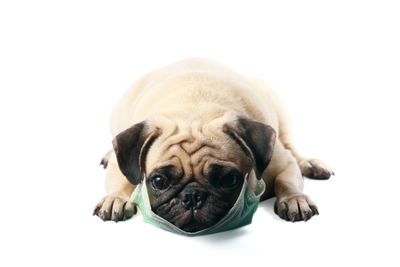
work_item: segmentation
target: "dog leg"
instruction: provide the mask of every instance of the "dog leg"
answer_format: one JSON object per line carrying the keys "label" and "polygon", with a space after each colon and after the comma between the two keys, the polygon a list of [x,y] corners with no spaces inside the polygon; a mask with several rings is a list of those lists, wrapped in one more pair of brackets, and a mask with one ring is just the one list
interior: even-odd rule
{"label": "dog leg", "polygon": [[303,178],[299,168],[294,158],[292,158],[284,169],[275,179],[274,188],[277,199],[275,203],[275,213],[279,215],[280,218],[293,222],[302,220],[307,221],[314,215],[319,214],[316,206],[307,195],[302,193],[303,187]]}
{"label": "dog leg", "polygon": [[[285,148],[291,151],[292,155],[295,157],[300,168],[303,176],[310,178],[319,179],[328,179],[332,175],[334,175],[333,171],[326,164],[319,160],[306,158],[300,155],[296,150],[293,144],[292,137],[292,133],[291,122],[290,117],[283,103],[278,95],[272,90],[263,90],[270,93],[276,107],[279,124],[279,139]],[[264,84],[263,88],[268,88]]]}
{"label": "dog leg", "polygon": [[135,186],[128,182],[128,181],[119,169],[115,154],[112,150],[111,152],[107,153],[106,156],[108,155],[106,174],[106,188],[107,196],[103,197],[100,202],[96,205],[92,215],[96,215],[105,221],[108,220],[119,221],[128,219],[132,217],[137,211],[136,206],[130,202],[130,197],[135,188]]}
{"label": "dog leg", "polygon": [[329,179],[334,173],[328,165],[318,159],[314,159],[306,158],[300,155],[296,150],[292,142],[290,134],[285,132],[280,134],[279,139],[286,149],[290,150],[292,154],[296,159],[301,171],[302,175],[308,178],[317,179]]}

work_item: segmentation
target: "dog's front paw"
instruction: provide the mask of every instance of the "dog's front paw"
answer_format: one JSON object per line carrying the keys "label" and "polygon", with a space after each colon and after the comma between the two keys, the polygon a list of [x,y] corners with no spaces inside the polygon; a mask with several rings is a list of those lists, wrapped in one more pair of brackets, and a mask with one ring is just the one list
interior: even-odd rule
{"label": "dog's front paw", "polygon": [[318,209],[315,204],[311,201],[309,197],[303,194],[298,194],[278,199],[275,203],[274,209],[276,214],[281,218],[285,220],[294,222],[302,220],[306,221],[310,219],[313,215],[319,215]]}
{"label": "dog's front paw", "polygon": [[303,176],[314,179],[329,179],[331,175],[334,175],[333,171],[326,164],[319,160],[315,159],[306,159],[298,161],[298,164],[301,170]]}
{"label": "dog's front paw", "polygon": [[112,220],[116,222],[123,220],[130,219],[135,213],[136,215],[137,210],[136,206],[130,201],[128,197],[124,197],[113,195],[108,195],[103,198],[96,206],[93,212],[93,215],[96,215],[102,219],[103,221]]}

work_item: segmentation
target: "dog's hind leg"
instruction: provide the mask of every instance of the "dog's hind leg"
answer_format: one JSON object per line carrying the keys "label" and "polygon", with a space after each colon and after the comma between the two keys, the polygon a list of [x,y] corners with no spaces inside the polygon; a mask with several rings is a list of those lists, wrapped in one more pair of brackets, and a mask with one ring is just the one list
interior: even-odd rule
{"label": "dog's hind leg", "polygon": [[293,144],[291,135],[292,133],[291,127],[290,118],[286,109],[280,97],[267,85],[263,81],[254,78],[248,77],[249,80],[252,84],[253,88],[258,89],[265,97],[270,99],[269,103],[273,103],[275,109],[277,113],[277,117],[279,126],[279,138],[284,147],[290,151],[295,158],[300,168],[302,175],[309,178],[320,179],[328,179],[333,173],[332,171],[326,164],[319,160],[306,158],[300,155],[296,150]]}
{"label": "dog's hind leg", "polygon": [[285,110],[284,111],[282,106],[279,112],[280,119],[279,120],[279,138],[281,142],[286,149],[290,150],[292,154],[295,158],[300,168],[302,175],[309,178],[318,179],[326,179],[330,178],[330,176],[334,174],[329,166],[323,162],[317,159],[306,158],[299,154],[295,148],[293,144],[291,133],[290,120]]}

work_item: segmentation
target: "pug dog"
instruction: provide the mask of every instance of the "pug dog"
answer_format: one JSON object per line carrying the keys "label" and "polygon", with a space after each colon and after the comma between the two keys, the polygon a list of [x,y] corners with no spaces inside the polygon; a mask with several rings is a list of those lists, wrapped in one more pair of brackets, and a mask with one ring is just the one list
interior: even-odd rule
{"label": "pug dog", "polygon": [[199,231],[215,224],[230,210],[238,197],[247,173],[253,175],[258,179],[263,179],[266,185],[266,189],[260,200],[276,196],[275,211],[280,218],[289,221],[306,221],[319,212],[315,204],[307,195],[302,193],[303,185],[303,176],[316,179],[327,179],[334,173],[327,165],[316,159],[305,158],[296,151],[292,141],[289,118],[279,97],[263,81],[241,75],[213,61],[202,59],[188,59],[157,70],[146,75],[134,84],[121,99],[113,110],[110,121],[113,149],[103,157],[102,163],[106,169],[106,188],[107,194],[95,207],[94,214],[105,220],[119,221],[128,219],[136,213],[136,207],[129,199],[138,183],[146,183],[153,212],[185,231],[192,232]]}

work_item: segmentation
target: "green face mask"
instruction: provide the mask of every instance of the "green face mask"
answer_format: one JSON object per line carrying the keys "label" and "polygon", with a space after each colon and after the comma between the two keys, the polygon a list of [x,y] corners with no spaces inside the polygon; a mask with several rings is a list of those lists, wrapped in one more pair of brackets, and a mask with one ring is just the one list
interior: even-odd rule
{"label": "green face mask", "polygon": [[[258,182],[254,176],[250,176],[252,179],[251,183],[245,178],[240,194],[234,205],[223,218],[214,225],[208,228],[195,232],[186,232],[154,213],[151,208],[145,178],[142,183],[137,186],[131,197],[131,201],[137,205],[138,205],[143,216],[144,221],[162,229],[175,233],[190,236],[209,234],[231,230],[251,223],[253,215],[257,209],[261,196],[265,189],[265,184],[261,178]],[[252,184],[252,190],[249,186],[249,182]]]}

